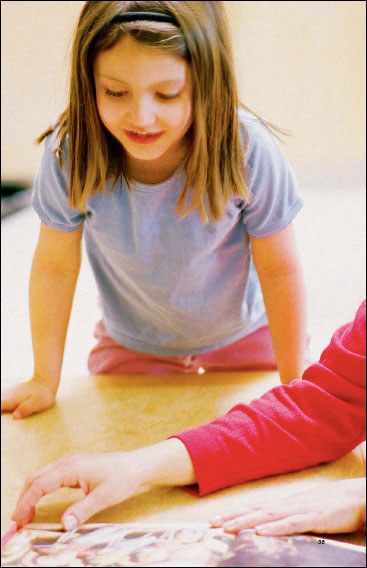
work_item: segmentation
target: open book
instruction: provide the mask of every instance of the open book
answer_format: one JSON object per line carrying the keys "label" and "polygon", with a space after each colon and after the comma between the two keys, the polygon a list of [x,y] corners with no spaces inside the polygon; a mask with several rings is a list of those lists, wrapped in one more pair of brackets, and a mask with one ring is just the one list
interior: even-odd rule
{"label": "open book", "polygon": [[236,535],[225,534],[222,529],[215,529],[204,523],[188,524],[146,524],[142,523],[126,524],[85,524],[73,531],[63,532],[61,525],[31,524],[24,527],[10,538],[1,551],[1,566],[63,566],[67,567],[100,566],[184,567],[212,566],[233,567],[265,567],[334,566],[353,567],[366,566],[366,548],[358,546],[346,544],[326,539],[308,536],[269,537],[255,535],[254,530],[245,530]]}

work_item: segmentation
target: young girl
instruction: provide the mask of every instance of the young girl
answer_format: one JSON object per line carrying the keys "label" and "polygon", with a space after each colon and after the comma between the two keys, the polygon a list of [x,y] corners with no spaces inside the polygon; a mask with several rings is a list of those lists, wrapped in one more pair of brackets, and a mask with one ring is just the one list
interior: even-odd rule
{"label": "young girl", "polygon": [[30,313],[35,366],[33,379],[4,394],[1,409],[12,411],[17,419],[52,406],[59,384],[66,333],[80,265],[80,245],[83,231],[87,252],[97,282],[103,316],[95,331],[98,343],[89,356],[90,373],[158,373],[233,370],[278,368],[281,381],[286,384],[303,373],[306,338],[306,314],[304,282],[291,222],[302,206],[295,179],[267,124],[238,103],[228,32],[222,2],[86,2],[80,16],[73,46],[69,105],[55,125],[38,139],[46,138],[45,151],[34,186],[33,205],[41,220],[40,236],[33,260],[30,285]]}

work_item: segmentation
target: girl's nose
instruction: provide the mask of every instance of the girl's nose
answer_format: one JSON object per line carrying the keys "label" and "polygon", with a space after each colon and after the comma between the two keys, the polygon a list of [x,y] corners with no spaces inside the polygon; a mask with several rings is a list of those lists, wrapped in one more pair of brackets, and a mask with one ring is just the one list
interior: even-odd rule
{"label": "girl's nose", "polygon": [[128,117],[132,124],[137,127],[142,128],[147,128],[151,126],[155,123],[155,118],[151,102],[149,99],[142,98],[133,102],[129,110]]}

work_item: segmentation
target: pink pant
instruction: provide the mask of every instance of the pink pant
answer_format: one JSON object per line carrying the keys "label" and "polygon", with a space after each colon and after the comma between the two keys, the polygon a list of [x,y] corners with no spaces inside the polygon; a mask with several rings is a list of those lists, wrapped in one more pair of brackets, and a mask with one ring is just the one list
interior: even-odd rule
{"label": "pink pant", "polygon": [[277,369],[269,327],[263,326],[253,333],[227,346],[195,355],[181,356],[158,356],[130,350],[119,344],[107,335],[103,322],[101,321],[97,324],[94,335],[98,340],[97,344],[92,350],[88,359],[88,367],[91,374],[151,374],[182,373],[197,373],[200,367],[206,371],[268,370],[273,370]]}

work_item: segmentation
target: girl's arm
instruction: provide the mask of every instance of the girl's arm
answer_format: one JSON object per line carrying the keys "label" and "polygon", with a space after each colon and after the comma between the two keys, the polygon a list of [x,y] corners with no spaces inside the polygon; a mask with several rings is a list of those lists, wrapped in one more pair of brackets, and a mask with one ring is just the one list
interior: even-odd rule
{"label": "girl's arm", "polygon": [[70,232],[62,232],[48,227],[41,222],[39,239],[32,263],[29,294],[32,341],[34,357],[34,375],[30,381],[2,393],[2,410],[9,411],[14,411],[14,418],[21,418],[42,410],[52,405],[59,385],[64,348],[73,299],[81,261],[80,247],[83,228]]}
{"label": "girl's arm", "polygon": [[303,273],[297,249],[293,227],[290,223],[286,228],[273,235],[263,238],[250,238],[252,254],[261,286],[280,378],[283,384],[287,384],[295,378],[300,378],[304,369],[305,361],[307,316],[306,311],[306,294]]}

